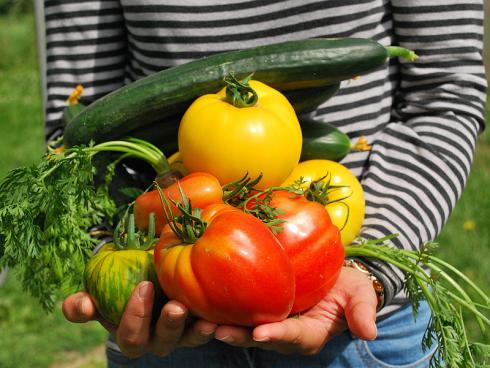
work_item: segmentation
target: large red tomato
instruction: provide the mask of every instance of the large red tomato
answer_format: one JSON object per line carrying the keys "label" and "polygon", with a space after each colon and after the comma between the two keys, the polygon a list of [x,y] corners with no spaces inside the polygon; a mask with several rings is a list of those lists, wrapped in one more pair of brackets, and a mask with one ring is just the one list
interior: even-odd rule
{"label": "large red tomato", "polygon": [[[223,193],[221,186],[217,178],[210,174],[202,172],[196,172],[183,177],[166,188],[161,189],[171,204],[172,213],[177,216],[179,212],[171,200],[178,201],[182,199],[180,190],[183,191],[194,207],[201,208],[205,207],[213,203],[222,203]],[[151,212],[155,213],[155,231],[158,235],[167,222],[166,216],[161,202],[159,192],[155,189],[142,194],[136,199],[134,207],[135,221],[137,227],[142,230],[148,230],[148,219]]]}
{"label": "large red tomato", "polygon": [[194,315],[216,323],[249,326],[284,320],[289,315],[294,299],[295,281],[291,263],[280,243],[266,225],[256,218],[231,206],[223,204],[215,204],[203,209],[201,216],[207,225],[201,236],[191,244],[183,243],[167,225],[163,230],[154,252],[155,268],[162,288],[168,297],[179,301],[186,305]]}
{"label": "large red tomato", "polygon": [[290,313],[295,313],[306,310],[318,303],[332,287],[335,283],[342,267],[345,253],[341,241],[340,231],[331,221],[329,214],[321,204],[307,200],[304,196],[298,195],[285,191],[272,191],[270,206],[280,211],[276,218],[284,221],[276,235],[289,257],[294,270],[296,287],[294,304]]}

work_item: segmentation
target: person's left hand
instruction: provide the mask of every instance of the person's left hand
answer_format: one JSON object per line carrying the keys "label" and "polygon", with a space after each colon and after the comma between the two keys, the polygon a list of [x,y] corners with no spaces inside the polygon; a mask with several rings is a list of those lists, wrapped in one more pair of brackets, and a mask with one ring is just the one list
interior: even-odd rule
{"label": "person's left hand", "polygon": [[361,272],[352,268],[344,267],[335,285],[320,303],[298,316],[292,316],[284,321],[260,325],[251,330],[243,327],[227,326],[219,326],[215,332],[215,338],[231,345],[243,347],[257,347],[268,350],[273,350],[284,354],[295,353],[310,355],[318,353],[328,341],[348,328],[351,333],[364,340],[372,340],[376,338],[377,330],[375,322],[376,316],[377,299],[371,281]]}

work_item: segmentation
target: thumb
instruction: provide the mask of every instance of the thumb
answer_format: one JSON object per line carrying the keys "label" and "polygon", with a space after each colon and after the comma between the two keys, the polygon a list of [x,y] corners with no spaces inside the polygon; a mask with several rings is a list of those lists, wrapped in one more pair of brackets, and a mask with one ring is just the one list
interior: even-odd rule
{"label": "thumb", "polygon": [[82,323],[87,322],[96,318],[96,308],[89,294],[85,292],[81,291],[71,295],[66,298],[63,303],[62,308],[63,313],[66,319],[69,321],[77,323]]}
{"label": "thumb", "polygon": [[137,357],[144,353],[150,338],[151,328],[151,321],[154,296],[154,287],[151,281],[142,281],[136,287],[127,303],[116,333],[116,340],[123,354],[131,358]]}
{"label": "thumb", "polygon": [[376,318],[377,298],[371,284],[366,284],[357,288],[355,293],[352,294],[348,300],[344,310],[345,312],[345,316],[350,331],[359,338],[365,340],[374,340],[377,335]]}

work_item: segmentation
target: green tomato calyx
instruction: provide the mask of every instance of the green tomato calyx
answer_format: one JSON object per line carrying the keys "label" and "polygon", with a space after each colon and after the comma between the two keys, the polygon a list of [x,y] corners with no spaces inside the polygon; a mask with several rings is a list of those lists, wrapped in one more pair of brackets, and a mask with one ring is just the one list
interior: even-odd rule
{"label": "green tomato calyx", "polygon": [[[178,183],[181,198],[180,202],[166,197],[159,184],[156,181],[154,184],[159,194],[162,206],[169,226],[174,233],[183,243],[194,244],[204,233],[208,223],[201,218],[202,208],[193,208],[190,200],[185,194],[182,189],[179,182]],[[173,213],[170,200],[181,214],[177,215]]]}
{"label": "green tomato calyx", "polygon": [[155,217],[154,213],[149,213],[149,226],[147,235],[143,231],[136,230],[134,214],[132,213],[128,214],[127,211],[114,230],[114,245],[120,250],[148,250],[154,247],[157,241],[155,234]]}
{"label": "green tomato calyx", "polygon": [[258,100],[258,96],[256,92],[249,84],[252,74],[248,76],[241,81],[238,80],[232,72],[223,79],[226,84],[226,94],[228,102],[234,106],[239,108],[248,107],[252,107],[256,104]]}

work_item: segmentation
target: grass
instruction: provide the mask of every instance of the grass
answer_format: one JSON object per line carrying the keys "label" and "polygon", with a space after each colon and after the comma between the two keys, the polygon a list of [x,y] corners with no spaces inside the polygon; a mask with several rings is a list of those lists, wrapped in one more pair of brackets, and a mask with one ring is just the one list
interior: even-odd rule
{"label": "grass", "polygon": [[[35,300],[23,293],[14,273],[10,272],[6,283],[0,290],[0,368],[45,367],[74,367],[95,368],[104,366],[104,362],[100,360],[100,345],[105,341],[106,333],[97,323],[78,325],[65,321],[59,308],[55,313],[48,315],[39,309]],[[0,17],[0,49],[3,53],[0,62],[0,178],[12,168],[36,162],[43,153],[43,133],[42,112],[37,64],[34,22],[32,16]],[[490,294],[490,275],[484,268],[490,256],[490,229],[488,220],[490,215],[490,128],[481,136],[477,148],[475,163],[465,191],[438,240],[441,244],[439,255],[450,262],[470,276]],[[481,337],[472,321],[467,322],[472,338],[481,341]],[[88,353],[97,347],[98,356],[93,357]],[[87,359],[80,361],[80,357],[86,355]]]}
{"label": "grass", "polygon": [[94,348],[101,345],[105,340],[107,336],[106,332],[95,322],[87,324],[73,324],[65,320],[59,307],[54,313],[48,314],[39,309],[37,301],[20,291],[22,286],[16,281],[13,273],[9,273],[7,281],[0,290],[0,329],[2,333],[0,337],[0,366],[4,368],[16,368],[49,367],[56,361],[62,361],[65,356],[71,360],[73,356],[67,353],[71,351],[77,351],[76,355],[87,354]]}
{"label": "grass", "polygon": [[[17,17],[0,17],[0,48],[2,55],[0,62],[0,177],[4,176],[9,169],[36,162],[43,153],[44,146],[42,110],[40,92],[40,84],[38,75],[34,19],[30,16]],[[78,325],[67,322],[62,315],[60,307],[55,313],[49,315],[40,310],[36,301],[21,291],[21,286],[12,271],[8,274],[6,283],[0,290],[0,368],[16,368],[49,367],[56,361],[69,361],[73,357],[65,352],[76,351],[77,355],[87,353],[104,342],[107,336],[105,330],[96,323]]]}
{"label": "grass", "polygon": [[1,141],[0,148],[0,176],[4,175],[8,169],[33,162],[42,154],[43,146],[43,129],[39,79],[37,65],[36,43],[34,38],[35,30],[32,18],[9,18],[1,17],[0,22],[0,49],[2,53],[0,60],[0,122],[0,137]]}

